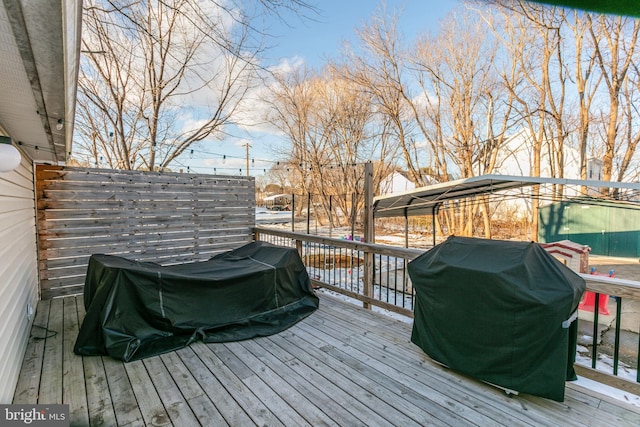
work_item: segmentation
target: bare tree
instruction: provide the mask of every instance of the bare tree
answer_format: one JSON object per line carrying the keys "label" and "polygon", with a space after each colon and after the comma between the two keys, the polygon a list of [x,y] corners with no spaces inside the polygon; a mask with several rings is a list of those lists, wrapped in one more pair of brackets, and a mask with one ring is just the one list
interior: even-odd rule
{"label": "bare tree", "polygon": [[[530,133],[532,158],[531,175],[541,176],[543,151],[546,144],[548,152],[549,166],[551,173],[560,173],[564,168],[564,141],[566,137],[564,117],[566,71],[563,61],[561,27],[564,17],[555,7],[542,6],[521,1],[513,2],[500,0],[495,2],[503,13],[502,28],[498,31],[512,60],[516,61],[518,77],[510,80],[505,79],[505,85],[512,94],[517,106],[517,115]],[[531,240],[537,240],[538,212],[541,197],[539,186],[534,186],[532,190],[531,207]],[[556,189],[556,194],[562,194],[562,187]],[[554,69],[557,77],[553,78]]]}
{"label": "bare tree", "polygon": [[[164,169],[195,142],[222,134],[253,84],[259,65],[258,56],[264,50],[260,39],[263,34],[246,13],[242,3],[187,0],[152,0],[141,2],[126,0],[90,0],[85,3],[83,50],[88,53],[82,60],[79,81],[79,141],[77,146],[91,155],[97,164],[103,157],[111,167],[157,169]],[[281,8],[303,8],[308,6],[303,0],[290,0],[282,2],[260,0],[255,3],[258,12],[278,13]]]}
{"label": "bare tree", "polygon": [[[603,180],[608,181],[612,179],[614,168],[614,157],[617,149],[621,96],[631,65],[637,59],[638,51],[638,34],[640,30],[640,22],[636,19],[599,15],[594,22],[593,18],[589,17],[589,30],[594,44],[595,56],[607,89],[609,103],[606,115],[608,117],[606,135],[604,142],[605,148],[603,159]],[[635,150],[635,145],[627,147]],[[605,188],[602,192],[609,192]]]}
{"label": "bare tree", "polygon": [[385,170],[392,167],[393,151],[388,148],[388,141],[380,138],[376,131],[377,127],[376,118],[369,93],[365,91],[351,79],[344,77],[350,74],[347,66],[334,63],[319,74],[301,68],[292,74],[279,76],[271,94],[271,119],[289,139],[292,149],[286,156],[299,187],[304,192],[320,196],[319,201],[325,213],[334,208],[342,214],[338,217],[344,220],[356,218],[363,205],[359,196],[353,204],[353,194],[362,195],[364,180],[362,163],[377,159],[374,176],[377,183],[385,174]]}
{"label": "bare tree", "polygon": [[291,73],[275,74],[275,82],[271,85],[268,97],[265,101],[271,106],[268,119],[287,137],[291,146],[289,151],[282,153],[287,162],[287,169],[291,176],[293,190],[305,193],[310,192],[310,182],[307,176],[307,160],[309,153],[317,139],[315,135],[310,135],[318,128],[313,124],[314,116],[314,109],[319,104],[318,93],[314,90],[314,86],[318,79],[316,75],[306,68],[300,68]]}
{"label": "bare tree", "polygon": [[[418,186],[426,185],[425,177],[422,171],[431,165],[426,150],[420,150],[415,143],[414,131],[416,124],[414,118],[411,89],[406,76],[406,53],[402,46],[403,41],[397,30],[398,15],[381,9],[364,25],[356,31],[360,42],[359,51],[353,50],[345,54],[349,63],[349,78],[355,82],[370,95],[376,111],[381,119],[380,135],[382,140],[393,139],[402,155],[403,166],[406,166],[410,179]],[[447,169],[443,165],[438,165],[438,170]]]}
{"label": "bare tree", "polygon": [[[588,178],[587,173],[587,151],[592,120],[591,113],[591,107],[598,90],[602,75],[595,70],[595,56],[594,51],[588,43],[585,47],[585,38],[588,34],[591,21],[586,15],[574,11],[570,16],[574,17],[572,21],[565,17],[566,24],[573,33],[575,52],[575,70],[573,75],[578,95],[578,120],[577,133],[578,145],[580,152],[580,179],[585,180]],[[580,192],[586,195],[586,188],[584,185]]]}
{"label": "bare tree", "polygon": [[[640,132],[637,127],[640,120],[640,112],[637,106],[640,101],[640,77],[637,66],[633,64],[633,76],[630,75],[624,82],[621,92],[621,125],[618,130],[620,137],[620,142],[616,147],[616,157],[620,158],[619,163],[617,168],[616,181],[622,182],[625,178],[635,182],[638,178],[637,171],[632,170],[638,168],[631,168],[635,160],[637,165],[637,149],[640,142]],[[619,194],[615,191],[614,195]]]}
{"label": "bare tree", "polygon": [[[458,12],[443,23],[442,30],[434,37],[424,37],[417,42],[413,61],[413,67],[422,92],[421,104],[414,101],[412,111],[416,112],[415,118],[424,138],[429,142],[431,155],[437,159],[433,164],[451,167],[438,172],[446,176],[453,172],[463,178],[492,172],[511,124],[512,94],[503,88],[499,76],[509,72],[502,69],[510,65],[498,60],[498,43],[489,33],[486,26],[475,14],[467,12]],[[480,206],[477,200],[464,203],[464,210],[456,212],[452,210],[444,217],[452,231],[469,235],[473,233],[473,222]],[[481,202],[486,236],[490,236],[488,205],[485,200]]]}
{"label": "bare tree", "polygon": [[[147,139],[141,126],[140,119],[145,108],[145,102],[139,94],[139,88],[135,77],[139,71],[135,49],[135,40],[123,31],[109,33],[109,28],[118,25],[117,16],[97,7],[87,7],[85,11],[85,20],[83,46],[88,55],[84,57],[81,63],[83,71],[79,80],[78,112],[76,133],[80,138],[75,144],[89,153],[96,165],[128,169],[132,166],[131,161],[143,147],[143,141]],[[118,58],[118,63],[106,59],[107,55]],[[86,66],[92,61],[96,66]]]}

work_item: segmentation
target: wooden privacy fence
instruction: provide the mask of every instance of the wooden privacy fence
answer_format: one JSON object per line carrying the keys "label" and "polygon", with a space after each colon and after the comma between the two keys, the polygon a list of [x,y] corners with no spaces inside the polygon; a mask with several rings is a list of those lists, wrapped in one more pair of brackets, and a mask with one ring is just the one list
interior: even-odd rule
{"label": "wooden privacy fence", "polygon": [[252,240],[252,228],[255,224],[255,180],[247,177],[201,175],[94,169],[38,165],[36,169],[36,191],[38,234],[39,268],[42,299],[82,293],[89,257],[97,253],[120,255],[130,259],[168,264],[205,260],[218,253],[238,247]]}

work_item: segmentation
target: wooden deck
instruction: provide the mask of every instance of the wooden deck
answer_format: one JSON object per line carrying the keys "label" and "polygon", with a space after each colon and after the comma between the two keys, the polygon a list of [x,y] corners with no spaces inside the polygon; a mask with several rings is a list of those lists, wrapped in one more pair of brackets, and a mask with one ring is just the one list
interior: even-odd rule
{"label": "wooden deck", "polygon": [[636,426],[640,425],[640,409],[568,383],[564,403],[525,395],[508,397],[502,391],[439,366],[409,341],[411,325],[354,306],[327,296],[321,296],[320,310],[288,330],[275,336],[225,344],[194,344],[185,349],[125,364],[108,357],[82,357],[74,355],[72,350],[84,312],[81,298],[70,297],[40,302],[13,403],[69,403],[72,425],[136,426],[141,425],[272,426],[337,425],[350,426],[487,425],[532,426]]}

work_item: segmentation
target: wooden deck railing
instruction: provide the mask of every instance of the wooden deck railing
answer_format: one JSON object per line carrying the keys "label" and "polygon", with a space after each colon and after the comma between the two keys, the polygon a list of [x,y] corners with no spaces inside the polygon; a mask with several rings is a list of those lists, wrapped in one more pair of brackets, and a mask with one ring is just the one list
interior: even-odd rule
{"label": "wooden deck railing", "polygon": [[[628,381],[618,379],[619,359],[621,347],[620,339],[623,316],[622,305],[624,300],[640,301],[640,282],[616,278],[584,274],[579,275],[586,281],[587,290],[594,293],[595,297],[592,323],[591,366],[587,367],[580,365],[576,365],[576,370],[579,374],[630,392],[640,396],[640,338],[635,345],[636,371],[636,383],[631,385]],[[600,298],[612,297],[615,303],[615,307],[613,359],[613,377],[598,370],[599,327],[601,327],[600,320]],[[640,330],[637,335],[640,337]]]}
{"label": "wooden deck railing", "polygon": [[339,293],[363,302],[364,307],[377,306],[406,316],[413,317],[414,292],[406,269],[408,262],[423,253],[422,250],[402,248],[356,241],[261,228],[254,228],[255,240],[260,240],[284,246],[296,247],[306,265],[313,284]]}
{"label": "wooden deck railing", "polygon": [[[254,228],[254,239],[285,246],[296,247],[306,265],[313,284],[360,301],[367,307],[377,306],[413,318],[414,291],[406,267],[409,262],[424,252],[423,250],[403,248],[327,237],[262,228]],[[640,301],[640,282],[585,274],[581,274],[587,285],[587,290],[595,293],[597,299],[615,295],[616,305],[614,360],[613,376],[598,369],[598,333],[599,315],[598,310],[594,311],[591,359],[591,366],[576,365],[579,375],[640,395],[640,374],[637,374],[635,383],[617,377],[618,371],[620,345],[619,341],[622,312],[620,308],[623,299],[630,299]],[[640,339],[636,355],[636,367],[640,365]]]}

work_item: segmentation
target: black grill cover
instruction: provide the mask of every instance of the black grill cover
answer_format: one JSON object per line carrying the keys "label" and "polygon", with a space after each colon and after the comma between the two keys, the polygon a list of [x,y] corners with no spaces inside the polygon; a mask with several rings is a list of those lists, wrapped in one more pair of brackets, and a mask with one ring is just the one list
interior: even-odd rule
{"label": "black grill cover", "polygon": [[413,330],[411,340],[435,360],[457,371],[508,389],[560,401],[564,400],[565,381],[576,379],[573,364],[575,360],[577,333],[577,322],[568,321],[576,312],[579,301],[585,289],[585,281],[535,243],[452,237],[407,264],[416,295]]}
{"label": "black grill cover", "polygon": [[316,310],[320,302],[312,290],[305,267],[295,249],[276,246],[263,242],[253,242],[233,251],[218,255],[205,262],[166,266],[148,262],[137,262],[114,256],[94,255],[90,258],[84,290],[86,316],[81,326],[74,350],[78,355],[109,355],[119,360],[130,361],[181,348],[198,339],[208,342],[224,342],[274,334],[287,328]]}

